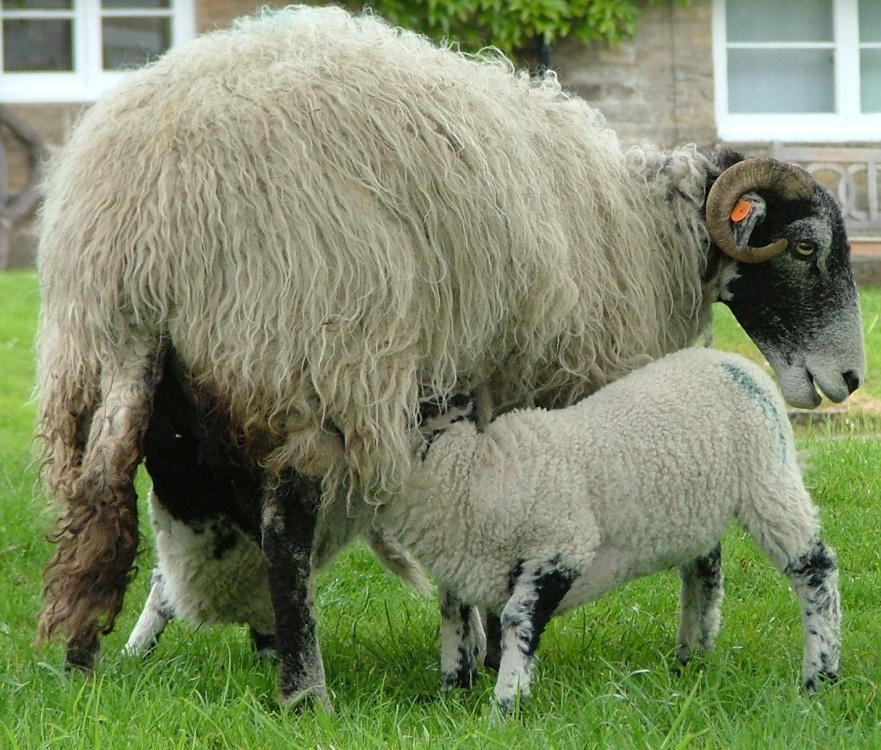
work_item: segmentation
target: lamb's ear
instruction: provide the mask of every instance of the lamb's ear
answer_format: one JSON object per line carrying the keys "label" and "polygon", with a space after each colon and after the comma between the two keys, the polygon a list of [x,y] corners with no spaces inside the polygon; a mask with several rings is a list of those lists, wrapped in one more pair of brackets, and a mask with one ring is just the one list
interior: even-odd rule
{"label": "lamb's ear", "polygon": [[767,210],[765,200],[755,192],[749,192],[741,196],[731,211],[731,220],[736,248],[742,252],[747,248],[751,234],[757,225],[764,220]]}

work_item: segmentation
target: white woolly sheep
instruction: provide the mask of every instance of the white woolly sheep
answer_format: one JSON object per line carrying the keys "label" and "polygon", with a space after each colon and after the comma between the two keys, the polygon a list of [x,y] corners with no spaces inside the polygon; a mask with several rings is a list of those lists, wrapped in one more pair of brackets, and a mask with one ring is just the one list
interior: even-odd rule
{"label": "white woolly sheep", "polygon": [[[771,362],[791,403],[813,406],[820,389],[837,401],[859,386],[865,366],[859,309],[841,214],[830,195],[803,172],[776,161],[686,147],[665,154],[650,145],[624,152],[595,109],[562,92],[553,74],[532,80],[496,54],[468,57],[368,15],[353,16],[337,8],[296,7],[242,21],[234,29],[202,36],[137,73],[87,111],[47,177],[38,256],[42,300],[38,368],[45,486],[65,510],[53,535],[58,546],[46,572],[38,640],[67,635],[67,664],[88,668],[121,608],[137,547],[136,467],[147,454],[153,394],[172,352],[195,399],[210,402],[211,421],[236,464],[264,468],[258,519],[277,624],[282,700],[327,695],[312,611],[312,551],[322,487],[329,498],[346,485],[352,504],[404,486],[413,461],[408,440],[422,400],[478,391],[482,419],[522,405],[565,406],[657,356],[690,345],[709,323],[712,302],[726,302]],[[179,466],[178,473],[205,476],[209,463]],[[729,219],[739,200],[750,205],[745,218]]]}
{"label": "white woolly sheep", "polygon": [[499,417],[481,432],[470,422],[455,423],[432,441],[421,468],[413,472],[407,491],[387,500],[376,519],[407,546],[438,581],[442,597],[442,676],[444,687],[470,683],[476,668],[474,632],[467,605],[482,606],[501,615],[501,659],[495,694],[502,709],[511,709],[517,695],[529,695],[534,654],[549,617],[593,599],[630,579],[679,565],[682,581],[678,656],[685,662],[697,647],[711,647],[719,627],[722,590],[719,541],[732,519],[744,526],[775,565],[790,579],[802,608],[805,640],[802,676],[809,691],[838,672],[840,646],[838,576],[834,555],[821,541],[814,507],[803,483],[786,408],[770,378],[758,366],[737,355],[696,348],[674,353],[608,386],[574,406],[554,411],[520,410]]}

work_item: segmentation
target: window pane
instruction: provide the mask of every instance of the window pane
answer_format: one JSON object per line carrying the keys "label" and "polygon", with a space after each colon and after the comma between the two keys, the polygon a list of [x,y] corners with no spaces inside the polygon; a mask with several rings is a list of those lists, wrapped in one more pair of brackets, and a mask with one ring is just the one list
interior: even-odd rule
{"label": "window pane", "polygon": [[72,0],[2,0],[2,9],[11,11],[24,10],[45,10],[72,9]]}
{"label": "window pane", "polygon": [[105,18],[102,23],[103,37],[103,66],[105,70],[115,70],[141,66],[158,57],[171,46],[171,26],[169,18]]}
{"label": "window pane", "polygon": [[832,0],[729,0],[726,4],[727,34],[729,42],[777,42],[833,41]]}
{"label": "window pane", "polygon": [[865,113],[881,113],[881,49],[862,50],[860,67],[861,81],[861,110]]}
{"label": "window pane", "polygon": [[859,16],[860,38],[860,42],[881,42],[881,2],[878,0],[861,0],[859,4]]}
{"label": "window pane", "polygon": [[729,109],[730,113],[816,113],[833,112],[835,107],[834,86],[834,58],[831,50],[743,50],[733,49],[728,54]]}
{"label": "window pane", "polygon": [[105,9],[130,9],[134,10],[147,9],[161,9],[170,7],[170,0],[102,0],[102,7]]}
{"label": "window pane", "polygon": [[72,40],[72,21],[55,19],[48,20],[6,20],[3,24],[3,59],[5,72],[73,71]]}

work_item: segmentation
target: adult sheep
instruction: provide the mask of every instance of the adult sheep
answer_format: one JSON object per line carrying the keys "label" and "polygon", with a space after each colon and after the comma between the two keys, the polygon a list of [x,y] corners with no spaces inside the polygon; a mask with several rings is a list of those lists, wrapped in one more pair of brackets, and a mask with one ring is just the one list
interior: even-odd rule
{"label": "adult sheep", "polygon": [[[297,7],[243,21],[232,30],[203,36],[136,74],[86,113],[47,179],[38,258],[42,296],[38,362],[45,486],[65,510],[55,532],[56,554],[47,567],[38,639],[67,635],[67,662],[88,667],[121,608],[138,540],[133,483],[154,390],[169,351],[174,351],[193,390],[209,399],[242,460],[266,469],[261,528],[278,633],[283,699],[325,688],[311,606],[311,550],[319,497],[346,485],[352,498],[399,490],[413,462],[408,440],[421,400],[478,389],[484,418],[521,404],[563,406],[656,357],[689,344],[708,326],[712,302],[724,300],[773,365],[789,402],[816,406],[817,387],[838,402],[857,387],[865,371],[861,324],[842,217],[831,196],[806,174],[778,162],[686,147],[667,154],[648,146],[623,153],[615,136],[587,103],[562,93],[552,74],[533,81],[496,55],[473,59],[366,15],[352,16],[339,9]],[[298,475],[281,486],[274,479],[284,470]]]}
{"label": "adult sheep", "polygon": [[696,347],[673,353],[619,380],[573,406],[558,410],[520,409],[501,416],[481,431],[468,420],[451,425],[423,449],[424,462],[411,475],[407,491],[391,497],[376,514],[376,522],[408,547],[438,582],[442,599],[442,679],[445,687],[470,685],[476,671],[476,645],[468,605],[485,607],[501,617],[501,659],[495,693],[502,710],[511,711],[518,695],[529,696],[534,656],[543,630],[554,614],[573,609],[632,579],[678,566],[682,579],[678,658],[686,662],[698,647],[711,648],[719,628],[722,593],[719,541],[733,520],[745,527],[777,568],[789,578],[801,605],[804,633],[803,682],[813,692],[821,679],[837,677],[840,646],[838,570],[834,555],[821,540],[816,511],[801,477],[792,428],[775,385],[759,366],[735,354]]}

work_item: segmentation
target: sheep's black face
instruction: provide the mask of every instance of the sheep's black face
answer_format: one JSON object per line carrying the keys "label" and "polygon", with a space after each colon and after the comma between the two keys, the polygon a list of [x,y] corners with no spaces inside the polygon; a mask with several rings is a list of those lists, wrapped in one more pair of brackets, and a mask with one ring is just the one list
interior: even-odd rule
{"label": "sheep's black face", "polygon": [[766,205],[765,217],[752,230],[748,243],[754,246],[763,246],[781,239],[788,242],[785,252],[773,260],[753,265],[737,263],[737,278],[729,283],[724,301],[773,367],[787,401],[796,407],[813,408],[821,402],[817,387],[835,403],[844,400],[862,381],[865,371],[865,354],[858,298],[850,261],[850,250],[840,209],[827,190],[815,184],[810,200],[782,201],[771,195],[763,195]]}

